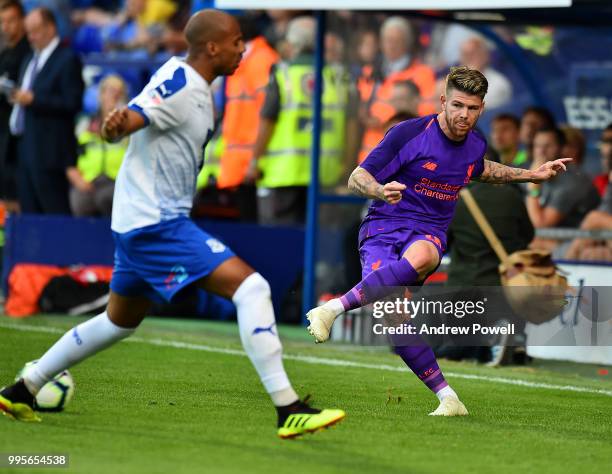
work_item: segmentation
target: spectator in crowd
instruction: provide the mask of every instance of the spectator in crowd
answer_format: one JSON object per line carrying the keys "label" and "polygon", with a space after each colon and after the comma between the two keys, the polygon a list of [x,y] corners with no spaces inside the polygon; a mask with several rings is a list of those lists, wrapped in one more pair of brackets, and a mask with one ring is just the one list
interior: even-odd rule
{"label": "spectator in crowd", "polygon": [[384,135],[384,125],[397,111],[388,101],[395,83],[401,81],[411,80],[418,86],[420,94],[423,99],[419,107],[419,116],[434,112],[432,105],[427,102],[434,94],[436,85],[434,72],[430,67],[421,63],[416,57],[416,41],[415,34],[410,24],[405,18],[394,16],[388,18],[382,25],[380,34],[381,48],[383,54],[382,71],[383,79],[370,88],[370,94],[360,91],[362,105],[360,113],[360,118],[364,131],[358,161],[363,161],[368,154],[380,141]]}
{"label": "spectator in crowd", "polygon": [[[558,227],[578,227],[587,213],[599,205],[600,199],[589,178],[580,172],[576,167],[570,166],[567,171],[542,184],[528,183],[527,209],[532,222],[535,228]],[[534,139],[532,169],[535,169],[544,163],[558,158],[565,143],[564,134],[558,128],[545,128],[536,132]]]}
{"label": "spectator in crowd", "polygon": [[10,118],[11,133],[18,137],[18,195],[22,213],[49,213],[70,214],[68,181],[65,170],[76,163],[77,147],[74,131],[76,114],[80,111],[83,92],[83,82],[81,74],[81,63],[70,48],[60,45],[54,16],[49,9],[39,8],[29,13],[25,20],[26,32],[34,53],[23,61],[20,73],[19,87],[12,96],[14,105]]}
{"label": "spectator in crowd", "polygon": [[160,51],[164,51],[174,55],[182,53],[187,50],[187,42],[183,31],[190,16],[191,12],[191,0],[175,0],[176,8],[171,15],[166,21],[162,22],[161,35],[158,28],[157,32],[156,41],[157,42],[156,49]]}
{"label": "spectator in crowd", "polygon": [[437,72],[447,71],[449,67],[459,63],[461,54],[460,45],[477,34],[475,30],[460,23],[434,22],[430,37],[430,43],[425,53],[426,62],[434,67]]}
{"label": "spectator in crowd", "polygon": [[[325,61],[326,65],[333,73],[333,77],[342,78],[342,82],[349,85],[349,105],[347,111],[355,109],[356,114],[359,101],[358,94],[355,83],[351,79],[350,69],[347,65],[345,43],[344,39],[336,32],[327,32],[325,36]],[[333,192],[346,192],[345,182],[346,182],[355,165],[359,146],[360,134],[359,124],[357,119],[349,114],[346,119],[345,124],[346,129],[345,134],[346,140],[344,146],[344,171],[343,175],[338,182],[330,184],[341,184]]]}
{"label": "spectator in crowd", "polygon": [[61,38],[70,38],[72,34],[72,25],[70,20],[71,12],[73,5],[73,0],[22,0],[22,3],[26,12],[30,12],[34,8],[45,8],[51,11],[56,21],[58,36]]}
{"label": "spectator in crowd", "polygon": [[22,5],[17,0],[10,0],[0,5],[0,27],[2,34],[6,41],[6,48],[0,51],[0,198],[4,203],[5,209],[10,212],[18,212],[19,208],[17,194],[16,176],[17,166],[17,158],[16,139],[9,132],[9,119],[12,107],[8,100],[15,84],[18,80],[20,66],[24,58],[30,54],[31,50],[25,34],[24,13]]}
{"label": "spectator in crowd", "polygon": [[288,26],[292,19],[299,15],[299,12],[292,10],[271,9],[265,11],[271,21],[265,33],[265,36],[269,44],[279,53],[280,57],[284,60],[288,59],[290,54],[288,45],[286,41],[286,35]]}
{"label": "spectator in crowd", "polygon": [[461,43],[460,52],[460,63],[474,69],[481,71],[487,79],[489,87],[486,99],[486,105],[488,109],[495,109],[508,103],[512,96],[512,86],[509,80],[505,76],[490,65],[490,52],[488,46],[483,38],[477,36],[473,36]]}
{"label": "spectator in crowd", "polygon": [[331,66],[345,68],[345,43],[343,38],[336,32],[329,31],[325,33],[324,48],[324,57],[326,64]]}
{"label": "spectator in crowd", "polygon": [[[358,63],[355,69],[356,84],[359,96],[360,106],[359,114],[360,116],[360,124],[365,126],[368,115],[368,108],[370,101],[373,97],[374,90],[383,80],[380,51],[378,37],[378,33],[373,30],[364,30],[357,33],[356,38],[357,48],[356,50]],[[359,139],[361,139],[361,133],[359,133]]]}
{"label": "spectator in crowd", "polygon": [[[357,64],[354,70],[351,71],[357,79],[359,91],[364,90],[365,96],[360,99],[366,102],[371,93],[371,89],[376,81],[374,74],[375,71],[379,71],[380,52],[377,32],[373,30],[364,30],[356,33],[354,40],[356,44],[356,54]],[[360,84],[362,80],[365,84]]]}
{"label": "spectator in crowd", "polygon": [[127,140],[122,140],[116,143],[109,143],[104,141],[100,134],[101,125],[104,117],[114,109],[119,108],[127,103],[127,86],[121,77],[114,75],[108,75],[102,80],[99,86],[99,110],[97,115],[91,119],[86,129],[78,136],[79,152],[77,166],[71,166],[67,168],[67,176],[71,185],[70,194],[70,204],[73,215],[78,217],[89,216],[111,216],[114,187],[114,183],[127,148]]}
{"label": "spectator in crowd", "polygon": [[187,0],[127,0],[121,3],[124,7],[118,11],[111,9],[102,9],[103,4],[81,9],[76,9],[72,11],[71,19],[74,24],[79,25],[85,23],[94,25],[104,27],[117,22],[122,22],[128,16],[137,18],[140,23],[147,27],[152,25],[165,23],[171,19],[173,15],[189,6]]}
{"label": "spectator in crowd", "polygon": [[[580,238],[573,241],[566,253],[566,258],[571,259],[603,261],[612,261],[612,240],[606,240],[584,239]],[[606,187],[606,190],[600,205],[596,210],[589,212],[580,225],[580,229],[585,230],[612,230],[612,184],[609,182]],[[609,172],[609,180],[612,180],[612,171]]]}
{"label": "spectator in crowd", "polygon": [[530,106],[525,109],[521,118],[521,123],[519,136],[523,151],[526,153],[526,162],[528,166],[531,166],[533,159],[533,143],[534,137],[537,131],[543,128],[555,128],[556,126],[554,117],[550,111],[544,107],[534,106]]}
{"label": "spectator in crowd", "polygon": [[378,62],[380,55],[380,47],[378,43],[378,33],[373,30],[364,30],[356,33],[355,40],[357,44],[357,60],[359,61],[359,65],[363,67],[369,65],[370,69]]}
{"label": "spectator in crowd", "polygon": [[141,19],[145,12],[147,3],[146,0],[126,0],[124,9],[114,18],[109,23],[103,30],[104,47],[106,51],[118,51],[147,50],[152,43],[152,39],[148,32],[144,23]]}
{"label": "spectator in crowd", "polygon": [[[448,270],[447,285],[451,287],[476,287],[483,286],[500,287],[501,283],[498,267],[500,263],[499,259],[469,211],[464,201],[459,199],[453,220],[449,228],[448,238],[451,260]],[[472,182],[468,188],[504,247],[508,253],[526,249],[534,236],[534,229],[525,206],[522,193],[518,186],[509,184],[494,185]],[[515,355],[515,362],[524,362],[526,356],[524,347],[513,348],[510,352],[504,344],[491,347],[448,347],[435,353],[454,359],[474,359],[494,365],[510,363]],[[495,299],[494,310],[503,315],[512,313],[503,295],[492,292],[488,296],[491,300]],[[524,346],[524,336],[517,331],[514,343],[520,346]]]}
{"label": "spectator in crowd", "polygon": [[[310,17],[303,16],[293,19],[289,24],[286,38],[290,60],[273,68],[266,90],[254,155],[249,172],[251,179],[260,174],[257,184],[259,222],[265,224],[303,224],[305,217],[307,187],[310,181],[311,167],[310,158],[312,142],[312,99],[314,84],[314,61],[315,21]],[[355,112],[346,113],[349,100],[349,83],[348,74],[338,74],[335,68],[325,65],[323,72],[322,118],[320,176],[322,186],[334,186],[345,173],[346,120],[354,116]]]}
{"label": "spectator in crowd", "polygon": [[415,119],[418,115],[418,111],[421,98],[418,88],[414,82],[410,80],[396,82],[393,86],[389,102],[398,113],[406,113],[412,115]]}
{"label": "spectator in crowd", "polygon": [[609,174],[612,169],[612,123],[609,123],[602,133],[599,148],[601,156],[601,161],[602,173],[598,175],[594,178],[593,182],[599,194],[603,197],[609,182]]}
{"label": "spectator in crowd", "polygon": [[520,122],[518,118],[513,115],[504,113],[496,116],[491,123],[490,141],[492,147],[499,156],[500,162],[505,165],[524,168],[528,166],[526,152],[519,149],[520,145],[519,140]]}
{"label": "spectator in crowd", "polygon": [[572,165],[580,168],[584,161],[584,157],[586,150],[586,140],[584,135],[580,129],[566,125],[559,128],[564,133],[565,143],[561,152],[561,156],[566,157],[573,158]]}
{"label": "spectator in crowd", "polygon": [[385,123],[384,128],[386,133],[394,126],[402,122],[407,120],[411,120],[417,118],[418,116],[410,112],[400,110]]}
{"label": "spectator in crowd", "polygon": [[[208,146],[209,152],[202,173],[215,176],[217,187],[227,193],[226,197],[231,204],[238,208],[239,218],[247,220],[256,220],[256,194],[253,176],[246,177],[252,159],[260,121],[260,114],[265,98],[265,88],[268,82],[272,65],[279,61],[279,56],[259,31],[253,17],[245,15],[239,18],[246,50],[239,67],[233,74],[225,79],[225,104],[221,126],[220,140],[216,139]],[[219,160],[217,171],[213,169],[216,165],[215,159]]]}
{"label": "spectator in crowd", "polygon": [[190,2],[186,0],[126,0],[123,9],[116,13],[102,10],[96,7],[76,10],[72,13],[72,21],[77,25],[83,24],[100,29],[99,33],[105,49],[109,51],[127,51],[149,53],[154,53],[163,48],[174,53],[183,51],[187,46],[181,29],[185,24],[190,12]]}
{"label": "spectator in crowd", "polygon": [[148,26],[158,24],[164,24],[169,21],[181,6],[187,3],[183,0],[140,0],[145,2],[145,8],[141,18],[141,20],[145,26]]}

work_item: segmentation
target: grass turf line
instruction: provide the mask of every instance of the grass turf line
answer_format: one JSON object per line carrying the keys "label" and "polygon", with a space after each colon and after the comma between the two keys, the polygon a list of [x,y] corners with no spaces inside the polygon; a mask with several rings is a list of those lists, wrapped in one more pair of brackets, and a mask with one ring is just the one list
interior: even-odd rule
{"label": "grass turf line", "polygon": [[[75,398],[64,414],[45,414],[43,423],[29,425],[0,418],[1,452],[70,453],[70,472],[249,472],[331,473],[358,472],[490,472],[493,468],[498,472],[565,472],[574,468],[584,472],[604,472],[610,465],[611,420],[609,398],[596,395],[496,385],[478,380],[451,380],[471,412],[471,417],[450,419],[426,417],[436,405],[435,398],[410,374],[304,364],[298,361],[286,361],[286,367],[300,394],[313,393],[317,406],[337,406],[347,410],[348,418],[336,428],[291,442],[276,439],[274,412],[246,357],[122,343],[72,369],[77,384]],[[57,334],[27,333],[0,328],[0,340],[3,345],[0,382],[9,381],[24,362],[37,357],[57,338]],[[144,326],[141,337],[183,337],[195,343],[238,347],[238,336],[209,331],[194,334],[191,325],[152,322]],[[319,348],[293,340],[285,341],[286,351],[321,357]],[[379,351],[353,351],[353,355],[373,362],[395,363],[395,358]],[[550,373],[546,377],[556,383],[576,383],[574,376]],[[452,364],[452,370],[472,370],[471,366]],[[515,375],[508,370],[497,370],[494,375]],[[49,320],[31,320],[27,323],[48,324]],[[336,351],[331,345],[325,355]]]}

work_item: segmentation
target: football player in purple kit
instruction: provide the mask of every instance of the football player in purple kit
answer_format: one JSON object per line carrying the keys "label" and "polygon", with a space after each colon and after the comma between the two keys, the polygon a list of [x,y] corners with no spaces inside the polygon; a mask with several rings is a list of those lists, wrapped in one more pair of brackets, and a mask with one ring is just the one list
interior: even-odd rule
{"label": "football player in purple kit", "polygon": [[[460,190],[472,179],[487,183],[542,182],[566,170],[565,159],[550,161],[534,170],[509,167],[486,159],[487,142],[474,128],[484,108],[484,99],[488,86],[487,80],[481,72],[462,66],[452,68],[446,78],[445,94],[441,96],[441,113],[402,122],[390,129],[384,138],[349,178],[349,189],[355,193],[374,200],[360,228],[359,243],[363,279],[346,294],[308,312],[309,331],[318,343],[327,341],[334,320],[343,312],[369,304],[387,295],[393,288],[421,285],[438,266],[446,246],[446,233],[454,213]],[[427,387],[437,395],[440,405],[430,415],[453,416],[468,414],[466,408],[444,378],[431,348],[420,340],[415,344],[394,344],[396,352]]]}

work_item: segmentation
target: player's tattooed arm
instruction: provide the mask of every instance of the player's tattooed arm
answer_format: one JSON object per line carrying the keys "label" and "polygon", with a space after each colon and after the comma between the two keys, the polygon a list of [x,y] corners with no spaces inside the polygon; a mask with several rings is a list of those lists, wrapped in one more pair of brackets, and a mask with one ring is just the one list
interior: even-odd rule
{"label": "player's tattooed arm", "polygon": [[359,196],[374,199],[382,199],[382,190],[383,186],[375,180],[375,179],[368,171],[358,166],[351,174],[348,181],[348,187],[350,191]]}
{"label": "player's tattooed arm", "polygon": [[499,184],[517,182],[530,182],[537,183],[545,181],[555,176],[560,172],[566,171],[566,167],[565,162],[572,161],[568,157],[547,162],[535,169],[529,170],[507,166],[484,158],[484,170],[481,175],[475,178],[475,180],[486,183]]}
{"label": "player's tattooed arm", "polygon": [[526,182],[530,181],[531,171],[524,169],[507,166],[484,158],[484,169],[481,175],[475,178],[474,180],[486,183],[497,184],[515,182]]}
{"label": "player's tattooed arm", "polygon": [[406,189],[406,185],[393,181],[383,185],[377,182],[375,178],[365,169],[358,166],[352,173],[349,178],[348,185],[350,191],[362,197],[383,200],[390,204],[396,204],[402,199],[402,191]]}

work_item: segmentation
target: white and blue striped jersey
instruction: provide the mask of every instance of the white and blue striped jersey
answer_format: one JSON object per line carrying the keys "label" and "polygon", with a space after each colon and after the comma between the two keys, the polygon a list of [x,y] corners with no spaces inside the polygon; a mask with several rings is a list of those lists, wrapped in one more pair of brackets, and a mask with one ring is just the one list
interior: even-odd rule
{"label": "white and blue striped jersey", "polygon": [[189,215],[196,188],[197,176],[202,166],[203,149],[212,134],[214,124],[212,94],[207,82],[181,58],[173,57],[156,72],[140,94],[130,101],[128,107],[144,116],[147,126],[132,135],[115,186],[111,228],[114,232],[122,233],[179,217]]}

